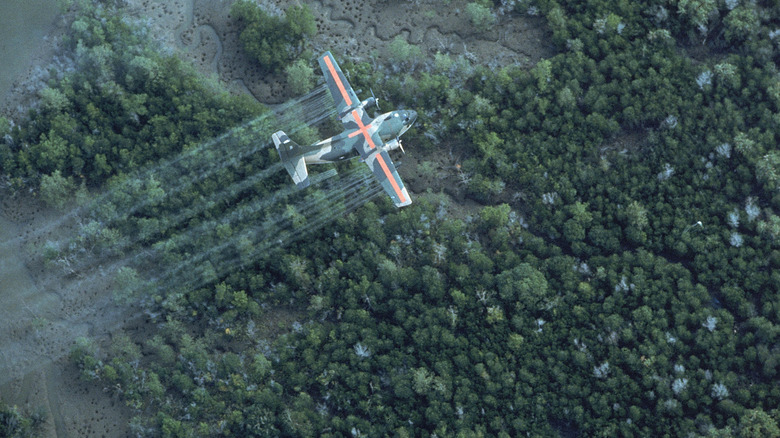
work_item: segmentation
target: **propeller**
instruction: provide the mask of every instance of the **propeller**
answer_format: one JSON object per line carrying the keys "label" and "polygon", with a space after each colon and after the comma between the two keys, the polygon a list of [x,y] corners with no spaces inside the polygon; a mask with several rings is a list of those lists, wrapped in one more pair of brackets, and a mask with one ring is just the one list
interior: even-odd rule
{"label": "propeller", "polygon": [[396,137],[396,139],[398,143],[400,149],[405,156],[405,151],[402,145],[402,142],[400,138]]}
{"label": "propeller", "polygon": [[375,95],[372,88],[370,88],[370,90],[371,94],[375,101],[375,105],[376,105],[378,111],[381,111],[381,109],[379,105],[379,100]]}

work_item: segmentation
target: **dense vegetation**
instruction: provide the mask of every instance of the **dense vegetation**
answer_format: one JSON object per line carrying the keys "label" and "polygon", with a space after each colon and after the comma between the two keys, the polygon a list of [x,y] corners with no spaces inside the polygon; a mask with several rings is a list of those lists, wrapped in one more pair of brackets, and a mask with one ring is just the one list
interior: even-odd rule
{"label": "dense vegetation", "polygon": [[18,407],[11,407],[0,400],[0,436],[12,438],[26,438],[36,436],[40,431],[40,427],[45,419],[45,413],[36,412],[31,415],[26,415],[19,411]]}
{"label": "dense vegetation", "polygon": [[285,12],[284,17],[276,17],[263,10],[255,2],[248,0],[238,0],[232,5],[231,12],[238,22],[241,30],[239,38],[247,54],[258,61],[259,65],[267,71],[272,72],[288,66],[301,55],[305,41],[316,33],[316,26],[313,15],[307,5],[292,5]]}
{"label": "dense vegetation", "polygon": [[[779,436],[780,280],[778,165],[780,6],[776,1],[586,2],[543,0],[517,3],[516,12],[544,15],[560,52],[530,69],[474,65],[465,58],[441,54],[424,63],[413,48],[393,43],[401,74],[343,61],[355,88],[381,87],[398,104],[416,108],[422,114],[409,139],[424,162],[449,147],[466,160],[453,171],[469,197],[486,205],[471,216],[444,195],[419,195],[412,207],[396,211],[382,198],[324,227],[317,239],[243,260],[240,270],[210,271],[193,287],[159,290],[144,303],[159,320],[159,334],[148,340],[117,336],[108,353],[82,338],[72,354],[86,378],[108,381],[138,413],[131,426],[135,432],[152,435],[331,436],[578,436]],[[74,21],[73,48],[79,68],[53,80],[30,119],[11,130],[0,150],[3,174],[16,179],[17,187],[63,177],[73,188],[83,175],[87,190],[148,163],[179,152],[218,133],[225,120],[235,124],[263,111],[257,105],[219,93],[175,60],[147,52],[136,27],[96,9]],[[113,225],[116,236],[133,235],[142,222],[153,229],[137,245],[153,246],[187,228],[157,232],[152,217],[162,221],[179,207],[150,203],[153,210],[136,212]],[[195,200],[270,165],[269,155],[258,154],[245,164],[188,188],[186,194]],[[174,265],[234,232],[221,228],[196,245],[168,248],[165,260]],[[213,219],[230,206],[219,204],[182,228]],[[288,182],[280,178],[257,188],[261,196]]]}

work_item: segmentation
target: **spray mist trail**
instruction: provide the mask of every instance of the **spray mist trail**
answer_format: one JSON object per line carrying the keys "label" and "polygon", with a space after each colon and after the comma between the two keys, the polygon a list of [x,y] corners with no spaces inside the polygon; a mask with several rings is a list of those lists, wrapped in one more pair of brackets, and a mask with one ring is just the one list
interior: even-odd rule
{"label": "spray mist trail", "polygon": [[[188,228],[182,233],[178,234],[169,240],[175,245],[185,244],[193,240],[198,236],[211,232],[217,227],[221,225],[229,225],[234,228],[247,227],[252,227],[256,218],[259,213],[265,213],[273,207],[279,205],[288,197],[298,192],[300,189],[293,184],[289,184],[275,192],[253,202],[239,206],[231,211],[216,219],[205,222],[200,225]],[[316,185],[321,182],[336,175],[335,168],[320,174],[310,176],[311,184]]]}
{"label": "spray mist trail", "polygon": [[[38,236],[64,226],[73,226],[74,220],[84,223],[94,219],[102,226],[109,226],[126,220],[134,214],[147,207],[153,207],[175,197],[185,189],[223,169],[236,166],[249,156],[270,146],[270,134],[283,125],[293,133],[303,127],[318,123],[336,113],[326,86],[322,85],[306,95],[286,103],[215,138],[185,150],[173,158],[126,177],[109,182],[108,189],[86,204],[64,213],[58,219],[34,231]],[[15,244],[18,239],[13,239],[0,245]]]}
{"label": "spray mist trail", "polygon": [[[215,206],[232,203],[246,191],[280,170],[283,165],[278,162],[245,176],[218,172],[240,165],[244,158],[270,145],[256,140],[270,138],[270,133],[279,127],[277,119],[289,124],[292,119],[301,122],[291,127],[290,133],[335,114],[326,86],[322,86],[307,95],[276,108],[273,113],[263,115],[216,138],[188,150],[174,158],[116,184],[84,208],[74,210],[64,217],[73,216],[69,225],[78,230],[76,236],[58,241],[48,241],[42,252],[59,255],[54,259],[65,272],[76,272],[97,264],[105,257],[118,257],[142,243],[150,244],[171,230],[183,225],[186,220],[199,216]],[[210,177],[235,182],[205,197],[188,198],[181,192],[192,191],[194,185]],[[73,214],[88,209],[88,214],[84,216]],[[62,226],[67,222],[63,219],[56,224]],[[121,233],[112,227],[122,229]],[[165,213],[165,209],[175,213]]]}
{"label": "spray mist trail", "polygon": [[[271,112],[263,115],[210,141],[186,151],[175,159],[156,167],[154,172],[147,172],[143,175],[124,182],[119,189],[125,188],[140,195],[131,198],[144,197],[130,205],[115,209],[118,213],[113,216],[101,218],[101,222],[108,224],[125,219],[148,205],[160,202],[160,197],[167,199],[173,198],[187,188],[224,169],[235,167],[248,157],[270,146],[270,134],[281,127],[287,127],[290,132],[294,133],[303,127],[318,123],[336,112],[326,101],[330,98],[324,85],[305,96],[287,103]],[[161,189],[155,197],[154,192],[157,186]],[[123,194],[115,198],[121,198]]]}
{"label": "spray mist trail", "polygon": [[[245,129],[235,130],[208,150],[208,156],[199,158],[207,167],[195,168],[186,165],[181,169],[171,173],[172,177],[166,178],[163,188],[164,195],[148,197],[146,201],[139,203],[128,209],[123,209],[122,217],[126,218],[140,209],[149,205],[155,205],[179,199],[182,191],[212,175],[222,180],[229,180],[230,174],[220,178],[218,172],[238,165],[246,157],[271,144],[267,143],[258,148],[256,142],[252,143],[253,138],[270,138],[270,132],[295,120],[298,124],[290,126],[289,133],[294,133],[304,127],[317,123],[334,114],[333,105],[328,103],[330,97],[326,87],[322,86],[310,94],[276,109],[277,123],[267,127],[260,133],[253,124],[252,132],[246,133]],[[277,163],[242,178],[233,184],[206,197],[195,199],[180,207],[182,213],[160,219],[161,232],[179,225],[185,220],[196,216],[215,205],[228,202],[253,185],[258,184],[281,168],[281,164]],[[106,222],[113,223],[122,218],[115,217]]]}
{"label": "spray mist trail", "polygon": [[[272,227],[274,232],[261,231],[261,240],[245,254],[239,254],[228,252],[216,253],[193,271],[201,274],[204,264],[216,277],[222,277],[243,266],[250,266],[253,262],[289,245],[311,235],[329,223],[359,207],[369,200],[382,193],[381,188],[356,191],[348,199],[342,199],[342,203],[338,207],[325,212],[321,210],[312,215],[306,223],[297,226],[293,224],[280,227]],[[206,276],[197,275],[186,279],[185,283],[189,289],[201,287],[209,282]]]}
{"label": "spray mist trail", "polygon": [[214,244],[203,248],[196,252],[194,247],[187,247],[189,254],[198,254],[183,260],[176,267],[172,267],[157,277],[155,287],[163,291],[183,288],[191,290],[225,275],[234,270],[247,265],[273,252],[310,235],[332,221],[354,210],[382,192],[381,187],[373,181],[373,175],[361,166],[347,172],[330,188],[320,191],[315,191],[294,204],[287,204],[282,211],[274,209],[234,230],[232,240],[213,240]]}
{"label": "spray mist trail", "polygon": [[[109,268],[111,278],[125,266],[137,266],[144,274],[165,269],[158,277],[160,289],[168,289],[162,285],[184,286],[193,277],[187,267],[203,272],[202,264],[209,264],[213,273],[221,276],[234,266],[250,262],[277,246],[277,241],[286,245],[308,235],[337,217],[361,205],[381,190],[366,190],[370,173],[349,170],[337,185],[322,192],[316,192],[300,201],[282,202],[296,193],[292,184],[231,211],[220,208],[245,197],[247,191],[281,169],[281,162],[246,176],[207,197],[202,197],[177,210],[175,214],[138,220],[155,221],[155,232],[150,235],[143,232],[126,233],[127,221],[147,207],[155,208],[163,204],[180,201],[178,194],[211,175],[219,176],[219,171],[240,163],[241,159],[267,146],[255,141],[260,130],[268,133],[288,123],[290,133],[331,116],[335,113],[330,96],[321,88],[309,95],[275,110],[278,125],[274,125],[267,116],[260,117],[213,140],[202,144],[111,189],[91,204],[94,213],[90,222],[81,222],[79,236],[69,243],[52,242],[54,253],[66,247],[65,255],[58,258],[55,263],[72,276],[102,269],[106,259],[119,261]],[[186,224],[190,223],[173,239],[163,239],[163,235]],[[106,226],[111,224],[124,225],[123,236]],[[108,245],[99,243],[107,236],[116,236]],[[227,237],[214,230],[223,230],[233,228]],[[150,259],[161,263],[149,270]],[[333,173],[325,172],[318,179],[327,179]],[[310,224],[302,229],[297,229],[302,221]],[[213,219],[198,218],[208,212]],[[199,275],[197,283],[202,283],[204,276]],[[282,204],[287,208],[280,212]]]}
{"label": "spray mist trail", "polygon": [[[215,205],[233,203],[282,168],[281,163],[275,163],[257,171],[245,170],[238,180],[192,202],[182,209],[160,216],[156,232],[142,239],[138,233],[128,235],[125,231],[129,220],[150,218],[167,203],[180,201],[184,192],[210,177],[219,177],[221,171],[240,166],[245,159],[268,147],[271,133],[280,128],[292,133],[325,120],[336,112],[325,85],[309,94],[279,107],[218,137],[190,148],[172,158],[122,179],[117,179],[104,191],[87,204],[73,209],[22,237],[14,237],[0,243],[5,249],[40,237],[49,244],[42,251],[53,255],[44,262],[46,275],[37,279],[34,288],[6,306],[1,326],[5,335],[0,344],[0,385],[62,357],[68,351],[52,340],[92,335],[93,330],[105,333],[120,328],[128,318],[140,315],[140,310],[128,312],[129,302],[104,291],[117,288],[117,273],[130,266],[144,266],[150,260],[160,261],[157,248],[139,245],[145,242],[161,246],[168,242],[161,236],[179,228],[191,240],[200,234],[214,234],[214,226],[226,222],[243,235],[261,236],[266,234],[251,232],[255,217],[270,215],[298,191],[291,185],[234,209],[213,221],[197,220],[195,225],[187,226],[187,221],[205,214]],[[212,251],[219,274],[225,274],[227,257]],[[177,265],[165,265],[162,269],[173,268],[179,278],[188,276],[176,267],[186,263],[186,257]],[[335,170],[312,176],[320,182],[334,175]],[[268,227],[264,230],[269,233],[280,233],[285,227]],[[11,350],[20,354],[7,355]],[[237,238],[227,240],[236,244]],[[122,229],[124,237],[115,229]],[[67,234],[65,238],[52,236]]]}
{"label": "spray mist trail", "polygon": [[[226,215],[218,220],[208,222],[198,229],[186,232],[166,242],[167,247],[175,247],[180,251],[184,250],[197,255],[189,258],[179,266],[173,267],[163,275],[163,279],[174,278],[184,269],[210,259],[216,260],[224,257],[223,252],[231,250],[238,246],[256,246],[263,243],[263,239],[268,240],[266,236],[275,236],[291,223],[289,218],[285,216],[285,211],[291,210],[295,211],[300,210],[306,213],[312,206],[322,204],[311,198],[318,195],[309,195],[302,200],[287,202],[283,206],[281,202],[284,198],[276,196],[254,200],[242,208],[236,209],[235,215]],[[355,170],[351,170],[341,177],[336,189],[328,190],[320,197],[329,199],[332,207],[351,188],[363,182],[364,177],[354,177]],[[204,242],[199,246],[195,245],[195,239],[212,233],[221,225],[229,225],[235,227],[232,234],[239,236],[231,240],[215,240],[211,242]],[[281,192],[291,189],[295,186],[291,186]],[[238,219],[230,223],[230,219]]]}

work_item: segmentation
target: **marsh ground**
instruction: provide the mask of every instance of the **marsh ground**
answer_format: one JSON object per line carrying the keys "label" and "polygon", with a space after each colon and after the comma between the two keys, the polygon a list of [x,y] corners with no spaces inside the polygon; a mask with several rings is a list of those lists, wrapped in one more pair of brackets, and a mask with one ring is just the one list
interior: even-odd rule
{"label": "marsh ground", "polygon": [[30,412],[45,411],[47,419],[42,431],[42,436],[123,436],[130,413],[119,400],[110,398],[101,389],[79,379],[79,372],[67,357],[74,340],[82,336],[93,338],[104,347],[118,330],[134,330],[140,323],[133,318],[138,314],[132,309],[119,307],[112,302],[106,279],[102,276],[100,264],[89,264],[87,268],[70,274],[60,266],[45,265],[41,260],[41,249],[46,242],[66,239],[72,230],[70,224],[62,219],[63,215],[45,208],[34,198],[6,197],[0,205],[0,301],[0,392],[4,401]]}
{"label": "marsh ground", "polygon": [[[310,45],[315,53],[327,50],[345,54],[359,60],[386,59],[388,44],[399,35],[411,43],[422,47],[424,58],[431,57],[437,52],[465,55],[475,63],[500,66],[515,64],[529,66],[554,53],[543,19],[515,14],[501,15],[493,28],[484,32],[475,32],[465,11],[466,1],[452,1],[447,4],[437,1],[398,2],[316,0],[307,2],[314,15],[319,30]],[[285,87],[283,77],[267,76],[244,55],[229,13],[233,1],[179,0],[163,1],[128,0],[127,11],[148,21],[152,34],[167,46],[193,62],[204,73],[217,76],[235,89],[245,89],[263,103],[280,103],[291,97]],[[279,14],[296,1],[288,0],[259,0],[266,10]]]}

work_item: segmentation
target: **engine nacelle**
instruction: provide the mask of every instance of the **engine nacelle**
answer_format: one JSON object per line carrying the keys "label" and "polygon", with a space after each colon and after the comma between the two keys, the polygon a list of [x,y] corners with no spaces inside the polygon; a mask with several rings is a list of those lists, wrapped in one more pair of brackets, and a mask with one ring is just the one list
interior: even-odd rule
{"label": "engine nacelle", "polygon": [[366,109],[372,106],[376,106],[376,99],[373,97],[369,97],[361,102],[360,105],[362,108]]}
{"label": "engine nacelle", "polygon": [[370,97],[357,104],[353,104],[352,106],[346,108],[340,113],[339,113],[338,117],[341,118],[358,108],[366,109],[372,106],[377,106],[378,109],[377,99],[373,97]]}
{"label": "engine nacelle", "polygon": [[401,147],[401,143],[400,139],[396,138],[387,142],[383,145],[381,149],[385,151],[389,151],[397,149]]}

